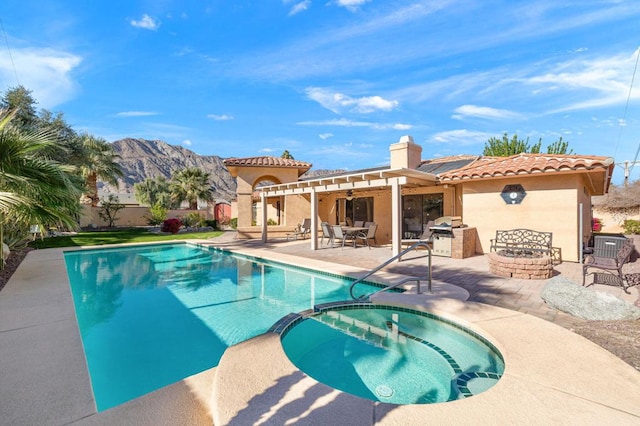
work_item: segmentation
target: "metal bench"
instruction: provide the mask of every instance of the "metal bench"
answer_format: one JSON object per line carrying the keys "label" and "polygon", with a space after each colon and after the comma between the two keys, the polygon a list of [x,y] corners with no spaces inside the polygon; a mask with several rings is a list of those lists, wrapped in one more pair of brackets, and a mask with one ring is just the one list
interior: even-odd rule
{"label": "metal bench", "polygon": [[540,253],[553,256],[552,239],[552,232],[546,232],[527,229],[513,229],[509,230],[497,230],[495,239],[490,239],[490,251],[496,251],[503,250],[513,255],[524,254]]}

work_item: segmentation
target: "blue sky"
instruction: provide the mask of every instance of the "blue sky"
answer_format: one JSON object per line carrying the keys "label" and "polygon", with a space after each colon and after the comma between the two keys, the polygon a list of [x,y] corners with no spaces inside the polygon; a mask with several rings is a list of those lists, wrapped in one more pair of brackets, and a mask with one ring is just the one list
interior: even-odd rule
{"label": "blue sky", "polygon": [[[73,127],[112,141],[126,137],[157,139],[184,146],[202,155],[236,156],[281,155],[284,150],[319,169],[356,169],[389,164],[389,145],[408,133],[423,147],[423,158],[462,154],[480,154],[488,138],[514,133],[535,143],[541,137],[544,147],[562,136],[576,153],[611,156],[618,162],[634,159],[640,142],[640,68],[633,79],[640,45],[640,3],[636,0],[515,1],[317,0],[192,1],[178,0],[113,1],[58,0],[4,0],[0,13],[4,32],[0,52],[0,90],[21,85],[31,90],[40,107],[62,113]],[[632,171],[631,180],[640,179],[640,163]],[[619,165],[613,180],[620,184],[623,170]]]}

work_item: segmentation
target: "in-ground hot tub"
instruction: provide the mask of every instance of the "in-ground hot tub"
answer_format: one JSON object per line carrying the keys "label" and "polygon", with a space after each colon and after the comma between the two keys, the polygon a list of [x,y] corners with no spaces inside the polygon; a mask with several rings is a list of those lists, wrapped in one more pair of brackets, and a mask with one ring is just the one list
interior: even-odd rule
{"label": "in-ground hot tub", "polygon": [[469,397],[487,390],[499,380],[504,370],[504,360],[494,345],[478,334],[459,325],[429,313],[396,307],[365,304],[326,307],[315,314],[293,320],[281,334],[283,348],[290,360],[301,370],[316,380],[339,390],[372,400],[398,404],[426,404],[444,402]]}

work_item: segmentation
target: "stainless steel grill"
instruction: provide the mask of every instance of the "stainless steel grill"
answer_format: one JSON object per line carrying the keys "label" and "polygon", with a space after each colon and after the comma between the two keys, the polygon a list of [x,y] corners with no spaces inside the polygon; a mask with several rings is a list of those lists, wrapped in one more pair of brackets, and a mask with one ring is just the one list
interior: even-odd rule
{"label": "stainless steel grill", "polygon": [[434,224],[430,229],[433,231],[433,247],[432,254],[445,257],[451,257],[453,233],[453,229],[462,226],[461,217],[457,216],[446,216],[435,219]]}

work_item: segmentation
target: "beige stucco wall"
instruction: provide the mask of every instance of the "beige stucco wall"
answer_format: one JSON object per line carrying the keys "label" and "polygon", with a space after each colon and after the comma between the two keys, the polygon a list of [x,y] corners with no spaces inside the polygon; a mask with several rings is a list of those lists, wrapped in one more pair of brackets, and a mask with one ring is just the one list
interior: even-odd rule
{"label": "beige stucco wall", "polygon": [[298,170],[294,168],[279,168],[243,167],[242,172],[236,177],[237,185],[237,197],[238,229],[252,228],[253,214],[253,206],[252,195],[255,185],[263,181],[269,181],[277,184],[289,182],[293,182],[298,180]]}
{"label": "beige stucco wall", "polygon": [[[115,226],[123,227],[132,226],[148,226],[147,218],[149,211],[148,207],[128,206],[119,211],[116,216],[118,218],[115,223]],[[86,227],[94,225],[100,227],[107,226],[107,223],[100,218],[98,212],[100,207],[92,207],[89,205],[83,205],[80,220],[80,227]],[[183,217],[192,212],[197,212],[206,219],[214,219],[212,209],[203,210],[168,210],[167,218]]]}
{"label": "beige stucco wall", "polygon": [[[463,222],[469,226],[477,227],[478,233],[477,252],[489,252],[490,239],[495,238],[495,231],[519,228],[553,232],[553,246],[561,249],[562,261],[578,261],[578,244],[579,202],[584,203],[585,224],[588,228],[590,213],[590,197],[583,178],[577,174],[559,176],[540,176],[497,179],[464,183],[460,189],[462,194]],[[527,193],[521,204],[507,204],[500,195],[504,185],[521,184]]]}

